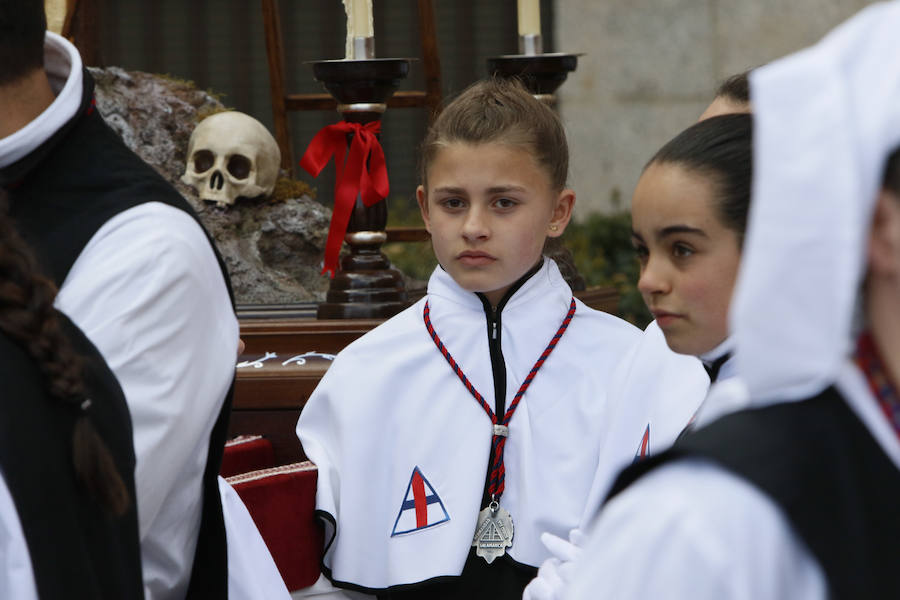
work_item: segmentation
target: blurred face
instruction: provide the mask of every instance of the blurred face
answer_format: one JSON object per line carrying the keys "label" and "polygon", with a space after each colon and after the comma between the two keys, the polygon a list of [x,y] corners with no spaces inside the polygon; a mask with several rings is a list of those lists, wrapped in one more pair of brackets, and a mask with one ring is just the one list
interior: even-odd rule
{"label": "blurred face", "polygon": [[871,331],[877,342],[888,367],[893,373],[895,380],[900,379],[900,353],[894,350],[900,348],[900,324],[897,307],[900,302],[900,196],[888,190],[882,190],[876,202],[869,234],[867,274],[864,297],[867,317]]}
{"label": "blurred face", "polygon": [[638,182],[632,201],[632,240],[641,265],[641,274],[638,285],[645,302],[662,330],[671,349],[678,353],[700,355],[713,349],[727,337],[727,315],[740,259],[739,236],[720,221],[714,208],[714,185],[707,177],[676,165],[654,163],[648,167]]}
{"label": "blurred face", "polygon": [[419,186],[417,196],[426,228],[429,232],[438,261],[460,286],[469,291],[484,293],[492,305],[496,305],[510,287],[540,260],[545,237],[561,236],[570,218],[575,196],[571,190],[553,191],[547,171],[537,164],[530,153],[519,147],[492,142],[481,144],[453,143],[440,149],[427,169],[427,187]]}

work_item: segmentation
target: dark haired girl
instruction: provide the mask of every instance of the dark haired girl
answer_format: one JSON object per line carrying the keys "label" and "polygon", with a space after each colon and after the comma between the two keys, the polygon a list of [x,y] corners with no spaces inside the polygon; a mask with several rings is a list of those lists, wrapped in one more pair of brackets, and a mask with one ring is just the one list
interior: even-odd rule
{"label": "dark haired girl", "polygon": [[637,185],[632,202],[632,239],[641,264],[641,274],[638,286],[648,307],[665,335],[669,347],[676,352],[699,356],[709,368],[713,380],[729,356],[727,314],[741,256],[741,249],[750,198],[752,117],[744,113],[710,118],[693,125],[665,145],[649,162]]}
{"label": "dark haired girl", "polygon": [[65,316],[53,309],[54,287],[36,273],[30,253],[7,217],[6,194],[0,190],[0,383],[0,536],[0,597],[21,599],[106,599],[143,598],[143,593],[133,479],[134,459],[130,417],[119,385],[94,347]]}

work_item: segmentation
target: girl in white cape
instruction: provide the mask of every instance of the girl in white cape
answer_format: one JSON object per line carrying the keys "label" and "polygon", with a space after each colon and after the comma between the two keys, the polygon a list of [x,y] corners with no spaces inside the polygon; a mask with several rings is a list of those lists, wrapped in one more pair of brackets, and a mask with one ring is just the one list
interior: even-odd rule
{"label": "girl in white cape", "polygon": [[672,451],[628,471],[618,480],[578,564],[568,598],[812,599],[900,597],[897,575],[900,532],[900,404],[897,389],[900,373],[900,62],[884,58],[900,56],[900,2],[872,5],[807,50],[761,68],[750,75],[755,118],[753,204],[731,317],[740,385],[713,391],[707,404],[716,404],[721,391],[739,410],[689,434]]}
{"label": "girl in white cape", "polygon": [[[751,189],[752,159],[752,117],[747,114],[729,114],[708,118],[690,127],[665,144],[648,163],[639,180],[632,198],[632,240],[642,268],[638,286],[668,345],[674,352],[700,357],[712,382],[725,382],[735,376],[733,342],[728,332],[727,315],[740,262]],[[570,581],[588,529],[597,513],[612,481],[607,479],[606,485],[593,491],[579,529],[569,532],[568,541],[546,534],[541,538],[555,556],[541,565],[538,577],[526,588],[525,600],[546,600],[564,598],[566,583]],[[723,408],[704,403],[687,426],[695,428]]]}
{"label": "girl in white cape", "polygon": [[[440,113],[424,142],[418,201],[440,265],[430,278],[426,297],[341,351],[304,409],[296,428],[305,452],[318,466],[317,510],[326,526],[324,576],[306,595],[338,589],[387,598],[517,598],[548,554],[538,537],[547,530],[559,536],[577,526],[596,479],[608,479],[638,452],[651,427],[662,444],[675,438],[703,397],[708,381],[696,360],[669,352],[657,331],[649,336],[618,318],[591,309],[575,299],[554,262],[541,254],[546,237],[561,236],[571,216],[576,194],[566,187],[568,153],[564,131],[556,114],[515,83],[487,80],[468,89]],[[623,420],[623,443],[613,443],[611,433],[619,427],[616,417],[627,404],[633,416]]]}

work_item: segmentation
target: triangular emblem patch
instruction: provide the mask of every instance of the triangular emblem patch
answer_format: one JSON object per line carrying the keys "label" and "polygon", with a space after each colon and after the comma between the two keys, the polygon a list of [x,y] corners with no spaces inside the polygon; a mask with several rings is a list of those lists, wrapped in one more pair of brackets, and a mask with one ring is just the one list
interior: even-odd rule
{"label": "triangular emblem patch", "polygon": [[449,521],[450,517],[437,493],[422,473],[417,465],[411,475],[404,498],[395,522],[391,537],[415,532]]}
{"label": "triangular emblem patch", "polygon": [[648,424],[644,433],[633,461],[635,463],[645,458],[649,454],[650,448],[650,425]]}

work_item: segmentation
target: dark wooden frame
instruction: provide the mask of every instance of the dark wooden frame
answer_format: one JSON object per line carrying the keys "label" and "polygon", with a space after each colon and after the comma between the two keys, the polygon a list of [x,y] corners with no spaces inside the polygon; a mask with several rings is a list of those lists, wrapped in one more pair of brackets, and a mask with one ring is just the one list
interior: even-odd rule
{"label": "dark wooden frame", "polygon": [[84,65],[93,66],[100,65],[102,61],[99,50],[99,34],[101,26],[99,22],[100,13],[97,0],[67,0],[67,10],[61,34],[68,39],[72,40],[80,54]]}

